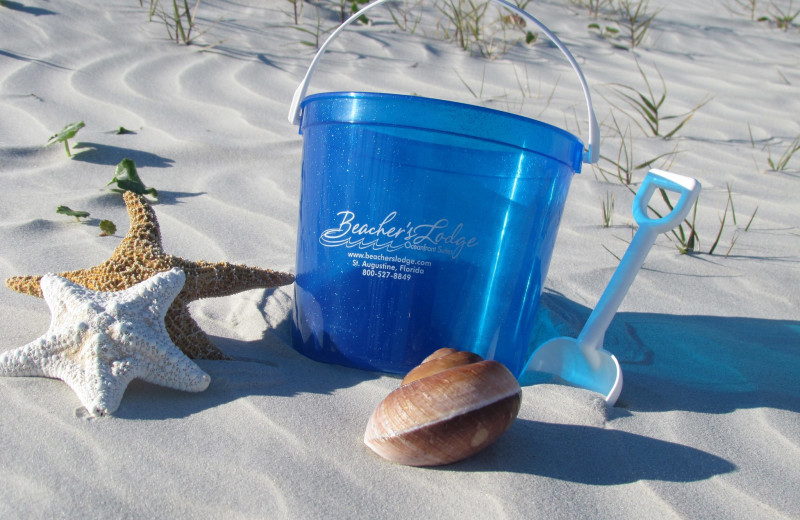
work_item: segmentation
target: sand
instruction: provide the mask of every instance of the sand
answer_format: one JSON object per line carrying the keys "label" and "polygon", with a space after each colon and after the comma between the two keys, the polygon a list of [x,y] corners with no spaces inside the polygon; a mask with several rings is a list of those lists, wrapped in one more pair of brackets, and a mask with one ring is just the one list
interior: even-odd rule
{"label": "sand", "polygon": [[[660,11],[636,52],[619,49],[586,28],[593,21],[584,10],[565,1],[531,3],[528,8],[558,34],[582,64],[603,130],[603,155],[616,158],[619,146],[611,115],[631,131],[637,163],[677,149],[672,164],[654,164],[697,179],[704,185],[696,218],[701,252],[683,256],[666,236],[660,236],[606,335],[605,345],[621,362],[626,382],[615,408],[590,391],[550,384],[525,387],[519,418],[498,442],[469,460],[437,469],[406,468],[380,460],[360,442],[371,411],[398,383],[397,377],[313,362],[291,349],[292,286],[196,302],[191,309],[197,322],[234,361],[197,361],[213,380],[205,393],[185,393],[134,381],[114,416],[91,419],[64,382],[40,378],[0,378],[0,517],[9,518],[608,518],[797,518],[800,514],[800,384],[800,205],[800,157],[778,172],[769,166],[800,133],[800,34],[732,13],[725,2],[651,1]],[[313,55],[308,34],[293,28],[290,3],[209,0],[199,5],[198,27],[209,30],[188,47],[170,42],[163,24],[135,1],[22,1],[0,6],[0,278],[83,268],[107,259],[129,225],[121,197],[106,187],[122,157],[134,158],[144,183],[160,191],[156,207],[167,252],[189,259],[223,260],[294,272],[302,138],[285,119],[291,97]],[[429,7],[415,34],[399,31],[385,11],[375,11],[372,27],[350,29],[323,59],[310,91],[365,90],[422,95],[490,106],[544,120],[586,138],[585,110],[577,81],[557,50],[542,39],[529,48],[518,44],[492,61],[472,56],[436,35],[437,11]],[[546,284],[535,343],[557,335],[577,336],[634,233],[629,189],[586,166],[573,180]],[[671,140],[646,136],[616,108],[615,82],[645,90],[636,59],[659,94],[658,68],[668,88],[663,114],[681,114],[707,102]],[[31,342],[46,330],[51,316],[43,300],[0,289],[0,351]],[[71,160],[61,145],[43,146],[65,123],[87,123],[71,143]],[[60,204],[92,213],[83,223],[54,212]],[[714,255],[710,255],[730,192],[737,219],[729,212]],[[613,225],[604,228],[600,202],[614,195]],[[112,219],[119,228],[115,236],[98,237],[98,220]],[[312,28],[317,15],[306,3],[303,28]],[[333,26],[332,13],[320,9],[325,29]],[[120,125],[134,133],[116,135]]]}

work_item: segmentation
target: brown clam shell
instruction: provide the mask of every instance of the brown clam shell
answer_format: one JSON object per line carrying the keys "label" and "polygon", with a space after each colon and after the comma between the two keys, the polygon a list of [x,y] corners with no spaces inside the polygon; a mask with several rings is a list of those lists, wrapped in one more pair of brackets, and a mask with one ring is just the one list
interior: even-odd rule
{"label": "brown clam shell", "polygon": [[521,401],[521,390],[517,381],[504,365],[495,361],[485,361],[475,354],[451,349],[441,349],[430,356],[408,374],[399,388],[390,393],[377,407],[370,418],[364,437],[365,444],[382,457],[397,463],[414,466],[430,466],[448,464],[467,458],[493,443],[510,427],[518,413]]}

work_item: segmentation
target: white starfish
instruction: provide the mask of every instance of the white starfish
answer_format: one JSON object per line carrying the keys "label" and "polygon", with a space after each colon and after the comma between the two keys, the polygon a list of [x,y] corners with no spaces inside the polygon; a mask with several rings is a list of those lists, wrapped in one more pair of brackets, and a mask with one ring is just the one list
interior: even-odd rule
{"label": "white starfish", "polygon": [[111,414],[118,408],[127,385],[136,378],[166,387],[195,392],[206,390],[211,378],[175,346],[166,329],[164,320],[167,310],[185,283],[185,275],[182,270],[173,267],[123,291],[103,292],[92,291],[53,274],[45,275],[41,281],[42,294],[52,313],[49,330],[38,339],[22,347],[0,354],[0,376],[37,376],[61,379],[69,385],[92,416]]}

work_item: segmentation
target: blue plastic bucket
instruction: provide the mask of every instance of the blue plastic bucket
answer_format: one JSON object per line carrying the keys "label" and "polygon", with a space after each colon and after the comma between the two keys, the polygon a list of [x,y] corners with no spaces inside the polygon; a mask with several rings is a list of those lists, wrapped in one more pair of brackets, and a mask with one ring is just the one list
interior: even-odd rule
{"label": "blue plastic bucket", "polygon": [[[293,348],[313,359],[366,369],[404,374],[437,348],[450,347],[467,350],[502,362],[517,376],[526,362],[535,317],[571,178],[596,151],[584,152],[582,140],[563,130],[535,120],[490,109],[435,99],[379,93],[339,92],[304,96],[313,65],[299,90],[289,119],[298,120],[304,141],[293,316]],[[593,132],[597,126],[589,103]]]}

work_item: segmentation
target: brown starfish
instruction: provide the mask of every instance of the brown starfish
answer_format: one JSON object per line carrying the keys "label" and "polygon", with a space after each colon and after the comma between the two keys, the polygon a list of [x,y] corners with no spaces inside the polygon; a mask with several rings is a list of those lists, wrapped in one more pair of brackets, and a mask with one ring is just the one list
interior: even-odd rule
{"label": "brown starfish", "polygon": [[[167,311],[165,322],[169,334],[174,343],[189,357],[207,359],[230,359],[214,345],[189,314],[188,304],[192,301],[204,298],[226,296],[250,289],[276,287],[292,283],[295,277],[291,274],[223,262],[190,261],[163,253],[160,230],[155,213],[144,197],[129,191],[123,194],[131,222],[130,230],[108,260],[92,268],[60,273],[59,275],[92,290],[110,292],[123,290],[146,280],[160,272],[168,271],[174,267],[182,268],[186,275],[186,283]],[[40,276],[20,276],[6,279],[7,286],[15,291],[41,297]]]}

